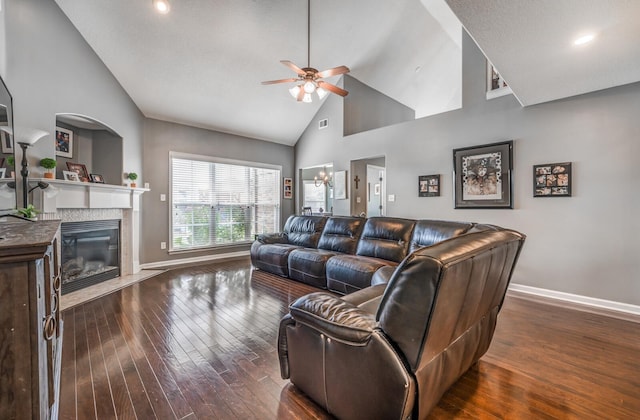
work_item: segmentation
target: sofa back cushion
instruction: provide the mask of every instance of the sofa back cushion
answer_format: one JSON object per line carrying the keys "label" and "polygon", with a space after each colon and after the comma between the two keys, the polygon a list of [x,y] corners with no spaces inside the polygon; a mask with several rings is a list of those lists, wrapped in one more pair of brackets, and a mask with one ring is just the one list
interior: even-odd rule
{"label": "sofa back cushion", "polygon": [[[473,337],[461,342],[463,347],[467,344],[465,357],[475,355],[471,345],[485,346],[477,357],[484,353],[493,333],[495,317],[502,303],[525,236],[517,232],[505,229],[481,231],[460,236],[414,252],[399,265],[387,286],[377,313],[380,326],[401,350],[414,372],[419,369],[420,361],[426,363],[445,350],[453,342],[472,328],[479,328],[486,321],[485,328],[471,333]],[[450,354],[450,361],[459,360]]]}
{"label": "sofa back cushion", "polygon": [[415,222],[414,220],[385,217],[374,217],[366,220],[357,248],[356,255],[378,258],[390,261],[399,262],[404,259],[407,253],[412,232]]}
{"label": "sofa back cushion", "polygon": [[420,220],[416,222],[413,232],[409,249],[409,254],[425,246],[429,246],[450,238],[460,235],[469,231],[475,224],[468,222],[461,222],[434,220]]}
{"label": "sofa back cushion", "polygon": [[289,244],[310,248],[316,248],[321,234],[325,225],[327,218],[320,216],[296,216],[294,215],[289,217],[283,230],[286,235]]}
{"label": "sofa back cushion", "polygon": [[318,244],[318,248],[331,251],[349,254],[354,254],[366,219],[354,217],[330,217],[327,221]]}

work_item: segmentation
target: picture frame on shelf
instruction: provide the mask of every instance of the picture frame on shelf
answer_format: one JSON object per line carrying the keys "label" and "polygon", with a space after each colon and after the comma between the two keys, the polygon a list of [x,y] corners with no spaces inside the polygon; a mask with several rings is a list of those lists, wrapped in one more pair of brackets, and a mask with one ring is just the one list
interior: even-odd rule
{"label": "picture frame on shelf", "polygon": [[83,164],[76,163],[72,162],[66,162],[66,163],[68,170],[77,173],[80,181],[83,182],[89,182],[90,180],[89,174],[85,165]]}
{"label": "picture frame on shelf", "polygon": [[14,151],[12,137],[10,134],[4,131],[0,130],[0,137],[1,149],[2,153],[9,154],[14,153]]}
{"label": "picture frame on shelf", "polygon": [[499,97],[513,93],[511,89],[490,61],[486,60],[487,65],[486,74],[487,83],[486,92],[486,98],[487,100]]}
{"label": "picture frame on shelf", "polygon": [[92,183],[98,183],[103,184],[105,183],[104,180],[103,176],[98,174],[90,174],[90,179]]}
{"label": "picture frame on shelf", "polygon": [[0,167],[0,179],[4,179],[5,177],[6,172],[6,168]]}
{"label": "picture frame on shelf", "polygon": [[80,182],[80,179],[78,173],[73,171],[63,171],[63,177],[65,181]]}
{"label": "picture frame on shelf", "polygon": [[73,131],[60,127],[56,126],[55,147],[55,155],[68,158],[73,158]]}
{"label": "picture frame on shelf", "polygon": [[427,175],[419,176],[418,189],[419,197],[433,197],[440,196],[440,175],[439,174],[435,175]]}
{"label": "picture frame on shelf", "polygon": [[292,199],[293,193],[293,182],[292,178],[287,177],[283,177],[283,198],[286,199]]}
{"label": "picture frame on shelf", "polygon": [[454,184],[454,208],[459,209],[465,208],[486,209],[513,209],[512,177],[513,147],[513,140],[477,146],[466,147],[453,150]]}
{"label": "picture frame on shelf", "polygon": [[565,162],[561,163],[556,163],[533,165],[533,197],[570,197],[572,194],[572,179],[571,162]]}

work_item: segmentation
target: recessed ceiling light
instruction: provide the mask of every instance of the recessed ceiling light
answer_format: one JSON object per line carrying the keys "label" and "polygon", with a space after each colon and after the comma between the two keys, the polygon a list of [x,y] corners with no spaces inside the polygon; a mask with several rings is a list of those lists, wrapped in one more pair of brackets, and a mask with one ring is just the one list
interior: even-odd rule
{"label": "recessed ceiling light", "polygon": [[169,13],[170,9],[170,5],[168,0],[153,0],[153,5],[156,10],[157,11],[162,14],[166,14]]}
{"label": "recessed ceiling light", "polygon": [[586,34],[588,35],[581,36],[574,40],[574,45],[578,45],[577,46],[586,44],[592,42],[595,38],[595,34]]}

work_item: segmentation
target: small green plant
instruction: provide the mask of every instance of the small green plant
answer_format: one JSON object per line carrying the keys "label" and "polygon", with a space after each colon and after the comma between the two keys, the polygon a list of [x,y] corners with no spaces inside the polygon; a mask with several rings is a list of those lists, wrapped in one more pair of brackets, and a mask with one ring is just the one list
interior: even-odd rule
{"label": "small green plant", "polygon": [[51,170],[55,168],[57,164],[56,160],[51,158],[44,158],[40,160],[39,165],[44,168],[48,170]]}
{"label": "small green plant", "polygon": [[26,208],[22,208],[18,209],[18,213],[25,217],[26,218],[30,219],[34,219],[36,218],[38,213],[41,213],[32,205],[34,204],[29,204]]}
{"label": "small green plant", "polygon": [[127,178],[132,181],[135,181],[138,177],[137,173],[133,172],[129,172],[131,173],[128,173]]}
{"label": "small green plant", "polygon": [[7,157],[7,162],[10,167],[14,167],[15,163],[15,159],[13,155],[11,155]]}

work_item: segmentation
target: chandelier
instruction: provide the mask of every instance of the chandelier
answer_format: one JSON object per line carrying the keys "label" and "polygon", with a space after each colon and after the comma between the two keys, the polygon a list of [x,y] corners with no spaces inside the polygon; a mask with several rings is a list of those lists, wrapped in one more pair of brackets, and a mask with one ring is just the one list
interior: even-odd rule
{"label": "chandelier", "polygon": [[317,187],[323,186],[327,186],[331,188],[333,187],[332,177],[332,173],[327,174],[323,171],[319,171],[319,176],[314,176],[314,185]]}

